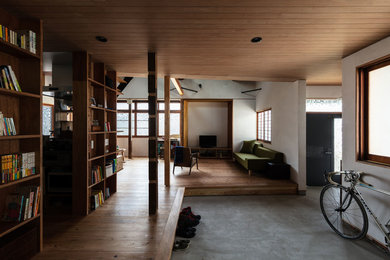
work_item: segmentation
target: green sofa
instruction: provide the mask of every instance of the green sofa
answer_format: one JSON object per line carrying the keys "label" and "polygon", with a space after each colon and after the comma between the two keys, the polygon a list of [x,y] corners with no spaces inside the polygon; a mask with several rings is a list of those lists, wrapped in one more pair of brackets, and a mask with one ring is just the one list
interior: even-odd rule
{"label": "green sofa", "polygon": [[284,157],[283,153],[275,151],[271,149],[264,147],[261,143],[254,141],[244,141],[243,147],[240,152],[234,152],[233,155],[234,160],[236,161],[246,169],[251,176],[252,171],[263,171],[267,170],[268,162],[281,163],[283,162]]}

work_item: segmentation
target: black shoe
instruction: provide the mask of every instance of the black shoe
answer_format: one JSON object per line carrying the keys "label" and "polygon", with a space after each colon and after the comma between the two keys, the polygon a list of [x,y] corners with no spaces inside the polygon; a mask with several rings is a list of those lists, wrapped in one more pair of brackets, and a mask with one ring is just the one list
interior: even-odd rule
{"label": "black shoe", "polygon": [[191,217],[196,219],[199,220],[202,218],[200,217],[202,216],[193,214],[192,209],[191,211],[191,207],[186,207],[188,208],[184,208],[181,213],[187,215],[191,216]]}
{"label": "black shoe", "polygon": [[193,238],[195,236],[195,232],[194,232],[191,230],[186,228],[180,227],[178,227],[176,231],[176,236],[182,237],[185,238]]}
{"label": "black shoe", "polygon": [[191,216],[180,213],[178,222],[178,226],[185,227],[193,227],[198,225],[199,224],[199,220],[192,217]]}

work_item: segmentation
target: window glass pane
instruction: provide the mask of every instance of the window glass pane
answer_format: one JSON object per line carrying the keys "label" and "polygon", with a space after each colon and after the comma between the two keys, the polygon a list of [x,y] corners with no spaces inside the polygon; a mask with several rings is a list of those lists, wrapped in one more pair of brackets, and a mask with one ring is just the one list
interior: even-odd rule
{"label": "window glass pane", "polygon": [[180,135],[180,113],[171,113],[170,116],[170,135]]}
{"label": "window glass pane", "polygon": [[158,109],[160,110],[164,110],[165,108],[165,104],[163,102],[159,102],[158,105]]}
{"label": "window glass pane", "polygon": [[149,121],[148,123],[149,117],[148,113],[137,113],[137,130],[136,128],[137,135],[146,136],[148,135],[148,127]]}
{"label": "window glass pane", "polygon": [[170,105],[170,110],[180,110],[180,103],[178,102],[171,102]]}
{"label": "window glass pane", "polygon": [[42,128],[42,133],[44,136],[48,136],[50,135],[50,131],[53,131],[53,108],[54,107],[50,106],[43,105],[42,114],[43,115],[42,120],[43,127]]}
{"label": "window glass pane", "polygon": [[131,109],[134,110],[135,110],[135,103],[133,101],[131,104]]}
{"label": "window glass pane", "polygon": [[[127,113],[117,113],[117,130],[119,131],[118,134],[120,136],[125,136],[129,134],[128,130],[128,126],[129,114]],[[121,132],[122,131],[124,132]]]}
{"label": "window glass pane", "polygon": [[159,125],[158,134],[159,136],[163,136],[165,132],[165,114],[163,113],[159,113]]}
{"label": "window glass pane", "polygon": [[369,102],[368,117],[368,154],[390,157],[390,121],[385,117],[390,111],[390,104],[389,100],[390,94],[390,65],[383,67],[369,72],[369,96],[368,104]]}
{"label": "window glass pane", "polygon": [[340,162],[342,159],[342,119],[340,118],[334,118],[334,167],[333,171],[339,171],[341,170],[341,166]]}
{"label": "window glass pane", "polygon": [[342,112],[342,100],[340,99],[307,99],[306,102],[306,112]]}
{"label": "window glass pane", "polygon": [[148,103],[146,102],[139,102],[141,103],[137,103],[137,110],[148,110]]}
{"label": "window glass pane", "polygon": [[148,129],[143,129],[137,128],[137,135],[140,136],[148,136]]}
{"label": "window glass pane", "polygon": [[128,104],[126,103],[121,103],[123,102],[119,103],[118,101],[117,106],[117,110],[128,110],[129,108]]}

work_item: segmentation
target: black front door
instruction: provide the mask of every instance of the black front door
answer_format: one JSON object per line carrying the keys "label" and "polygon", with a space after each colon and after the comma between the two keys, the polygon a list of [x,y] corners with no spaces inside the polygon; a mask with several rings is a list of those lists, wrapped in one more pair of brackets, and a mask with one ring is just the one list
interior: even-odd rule
{"label": "black front door", "polygon": [[340,118],[341,114],[327,114],[323,113],[319,114],[313,114],[307,113],[307,143],[306,141],[307,148],[307,186],[322,186],[326,184],[324,173],[334,171],[334,118]]}

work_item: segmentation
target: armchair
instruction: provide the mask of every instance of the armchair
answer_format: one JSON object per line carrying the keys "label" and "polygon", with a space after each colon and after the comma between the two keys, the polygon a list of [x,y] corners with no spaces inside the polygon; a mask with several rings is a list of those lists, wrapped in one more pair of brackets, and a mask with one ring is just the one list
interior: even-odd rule
{"label": "armchair", "polygon": [[176,146],[174,150],[174,162],[173,173],[174,175],[175,168],[176,166],[185,167],[190,167],[189,174],[190,176],[192,168],[196,163],[197,170],[198,168],[198,160],[199,154],[197,153],[193,153],[191,152],[191,148],[180,146]]}

